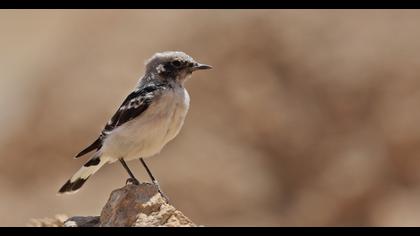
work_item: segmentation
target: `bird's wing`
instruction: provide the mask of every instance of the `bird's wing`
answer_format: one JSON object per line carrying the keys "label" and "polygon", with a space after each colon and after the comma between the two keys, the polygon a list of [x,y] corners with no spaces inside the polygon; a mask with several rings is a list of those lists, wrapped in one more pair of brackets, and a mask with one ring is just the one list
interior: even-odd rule
{"label": "bird's wing", "polygon": [[156,84],[148,84],[136,90],[129,94],[116,112],[105,126],[97,140],[89,146],[76,155],[76,159],[77,158],[86,154],[96,149],[97,150],[102,147],[102,143],[106,136],[110,133],[116,128],[142,114],[149,106],[153,100],[155,98],[161,94],[161,93],[166,87],[162,85]]}

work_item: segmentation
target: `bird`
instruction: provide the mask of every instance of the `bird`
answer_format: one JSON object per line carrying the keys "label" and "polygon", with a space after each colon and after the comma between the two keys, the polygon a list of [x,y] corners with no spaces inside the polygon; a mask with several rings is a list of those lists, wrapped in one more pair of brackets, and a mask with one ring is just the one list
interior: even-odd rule
{"label": "bird", "polygon": [[185,81],[196,71],[212,69],[212,66],[195,61],[192,57],[181,51],[166,51],[156,53],[145,62],[145,73],[138,81],[136,85],[106,124],[96,140],[77,154],[74,158],[78,158],[93,151],[89,160],[59,189],[58,194],[70,194],[78,192],[85,182],[104,165],[119,161],[127,172],[129,176],[126,182],[138,185],[140,182],[134,175],[125,162],[138,159],[146,170],[153,183],[158,187],[158,191],[167,199],[161,190],[158,182],[149,169],[144,159],[154,156],[159,153],[166,144],[177,136],[183,126],[185,118],[189,109],[190,97],[184,85]]}

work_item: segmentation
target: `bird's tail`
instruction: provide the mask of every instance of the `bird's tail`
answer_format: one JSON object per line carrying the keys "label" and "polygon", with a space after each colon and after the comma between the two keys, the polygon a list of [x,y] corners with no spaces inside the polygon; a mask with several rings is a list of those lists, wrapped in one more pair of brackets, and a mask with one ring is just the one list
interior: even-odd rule
{"label": "bird's tail", "polygon": [[108,162],[108,158],[101,156],[94,155],[91,159],[80,168],[66,183],[62,186],[58,192],[58,194],[69,194],[76,193],[82,186],[87,180],[87,179],[97,171],[105,164]]}

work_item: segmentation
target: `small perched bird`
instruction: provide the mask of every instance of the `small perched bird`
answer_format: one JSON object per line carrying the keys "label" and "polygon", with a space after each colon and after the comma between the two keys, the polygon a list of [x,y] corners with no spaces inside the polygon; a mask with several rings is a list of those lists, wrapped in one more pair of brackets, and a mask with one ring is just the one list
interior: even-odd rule
{"label": "small perched bird", "polygon": [[184,82],[195,71],[200,70],[211,69],[211,66],[196,62],[193,58],[182,52],[169,51],[154,54],[146,63],[145,75],[139,80],[134,90],[128,95],[119,108],[106,125],[97,139],[90,145],[75,156],[77,158],[95,150],[91,158],[60,188],[59,193],[74,193],[78,191],[90,176],[100,169],[104,164],[119,161],[131,177],[126,181],[135,184],[140,184],[128,167],[125,161],[139,159],[150,177],[162,194],[158,183],[147,166],[143,158],[150,157],[160,152],[164,145],[177,136],[184,122],[189,107],[190,97],[184,86]]}

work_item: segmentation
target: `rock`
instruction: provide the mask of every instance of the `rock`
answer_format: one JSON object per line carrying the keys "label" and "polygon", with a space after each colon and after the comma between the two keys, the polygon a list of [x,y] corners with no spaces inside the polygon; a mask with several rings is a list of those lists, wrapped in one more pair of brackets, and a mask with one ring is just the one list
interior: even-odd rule
{"label": "rock", "polygon": [[100,225],[100,217],[98,216],[84,216],[86,217],[80,216],[76,216],[70,218],[65,221],[63,226],[66,227],[96,227]]}
{"label": "rock", "polygon": [[148,183],[143,183],[139,185],[127,185],[124,187],[113,191],[107,203],[103,209],[100,218],[100,226],[104,227],[109,226],[134,226],[138,227],[147,226],[197,226],[179,211],[172,206],[168,204],[159,192],[155,185]]}
{"label": "rock", "polygon": [[138,214],[143,213],[149,215],[152,211],[156,211],[161,206],[153,204],[156,209],[152,209],[146,202],[151,201],[154,196],[159,197],[158,190],[151,184],[147,184],[143,183],[137,186],[130,184],[122,188],[115,190],[112,192],[108,201],[104,207],[102,211],[100,220],[101,222],[101,226],[132,226],[136,221]]}
{"label": "rock", "polygon": [[76,216],[69,218],[63,215],[56,216],[56,219],[38,219],[32,220],[31,226],[48,227],[53,226],[76,227],[147,227],[151,226],[188,227],[198,226],[181,212],[171,205],[167,203],[160,193],[155,185],[148,183],[143,183],[139,185],[134,185],[130,184],[115,190],[111,193],[107,202],[103,208],[100,216]]}

